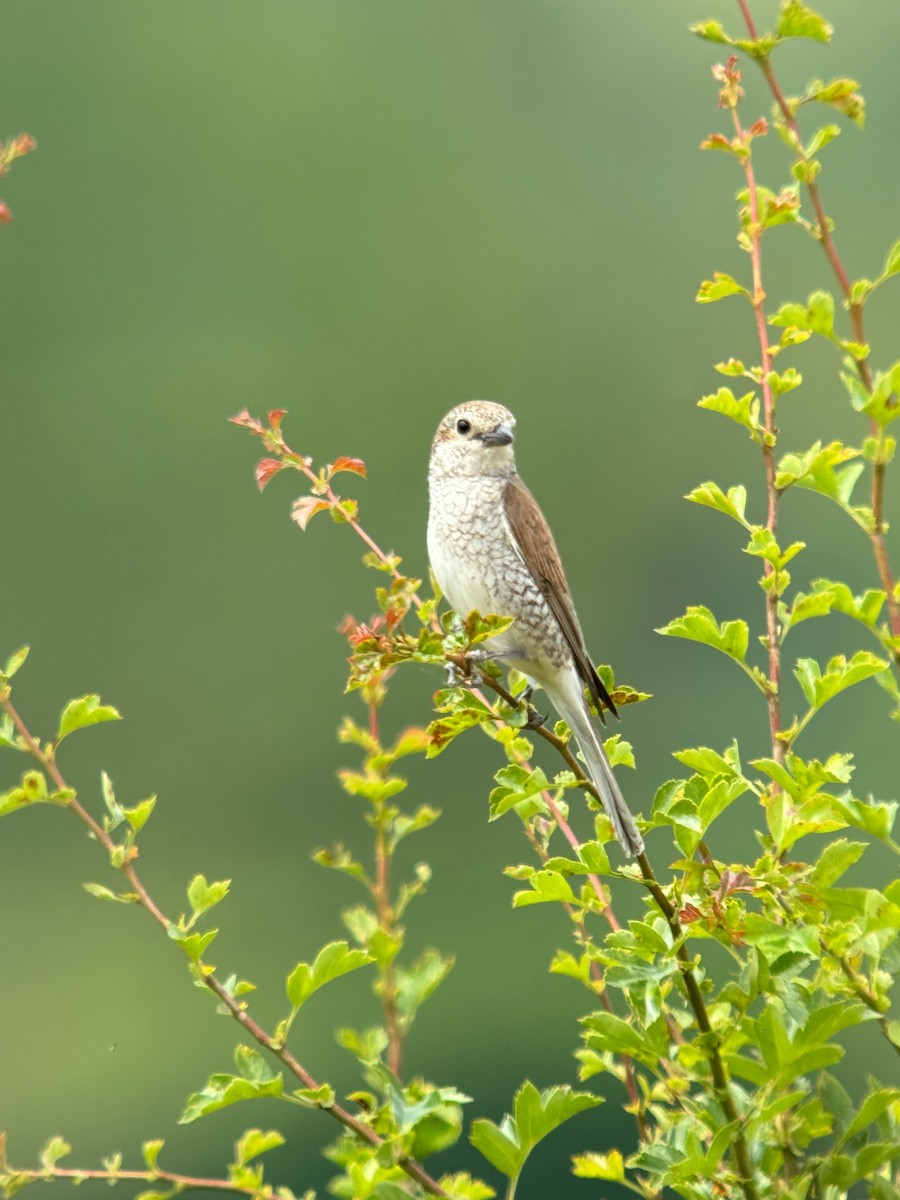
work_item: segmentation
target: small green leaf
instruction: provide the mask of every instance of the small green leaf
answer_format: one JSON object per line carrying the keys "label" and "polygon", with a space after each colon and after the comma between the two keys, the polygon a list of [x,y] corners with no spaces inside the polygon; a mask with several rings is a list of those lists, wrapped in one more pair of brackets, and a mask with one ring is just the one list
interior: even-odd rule
{"label": "small green leaf", "polygon": [[573,1156],[573,1165],[572,1172],[576,1177],[621,1182],[625,1180],[624,1161],[621,1152],[617,1150],[613,1150],[606,1154],[595,1152],[590,1152]]}
{"label": "small green leaf", "polygon": [[57,1163],[71,1152],[71,1145],[61,1137],[55,1136],[50,1139],[42,1149],[39,1156],[39,1160],[44,1170],[51,1172]]}
{"label": "small green leaf", "polygon": [[235,1163],[240,1166],[269,1150],[285,1144],[285,1140],[281,1133],[275,1130],[270,1130],[266,1132],[256,1128],[245,1131],[235,1144]]}
{"label": "small green leaf", "polygon": [[23,646],[9,657],[0,675],[8,680],[14,676],[26,661],[30,650],[30,646]]}
{"label": "small green leaf", "polygon": [[713,482],[706,482],[691,491],[685,498],[691,501],[712,508],[732,517],[748,530],[752,528],[748,523],[745,516],[746,496],[746,489],[741,485],[736,485],[728,489],[727,493],[723,493],[720,487]]}
{"label": "small green leaf", "polygon": [[758,419],[760,406],[759,401],[754,392],[749,392],[737,399],[730,388],[722,387],[714,394],[704,396],[698,403],[698,407],[721,414],[747,429],[751,437],[756,441],[762,429]]}
{"label": "small green leaf", "polygon": [[418,1009],[445,979],[454,965],[455,959],[451,956],[445,956],[433,949],[425,949],[410,967],[396,966],[395,971],[396,1004],[397,1014],[403,1028],[407,1030],[412,1023]]}
{"label": "small green leaf", "polygon": [[824,18],[799,0],[783,0],[780,11],[777,32],[778,38],[806,38],[828,43],[833,35],[833,28]]}
{"label": "small green leaf", "polygon": [[138,898],[136,894],[117,894],[105,886],[95,883],[84,883],[83,886],[88,893],[99,899],[123,903],[134,903]]}
{"label": "small green leaf", "polygon": [[312,1108],[325,1109],[332,1107],[337,1097],[334,1088],[327,1083],[314,1088],[306,1088],[296,1089],[290,1094]]}
{"label": "small green leaf", "polygon": [[719,650],[742,664],[745,660],[749,637],[748,625],[742,620],[725,621],[720,626],[711,611],[704,606],[689,606],[684,615],[671,621],[665,626],[655,631],[664,635],[683,638],[700,642]]}
{"label": "small green leaf", "polygon": [[204,875],[198,874],[191,880],[187,890],[187,896],[195,917],[204,913],[220,902],[228,893],[232,880],[226,880],[208,883]]}
{"label": "small green leaf", "polygon": [[470,1139],[475,1148],[504,1175],[511,1179],[517,1178],[531,1150],[546,1136],[564,1122],[581,1111],[602,1103],[602,1098],[588,1093],[573,1092],[568,1086],[556,1086],[540,1092],[529,1082],[525,1082],[516,1094],[512,1114],[505,1116],[498,1126],[485,1118],[473,1122]]}
{"label": "small green leaf", "polygon": [[143,1142],[142,1147],[142,1152],[145,1163],[149,1171],[154,1172],[157,1170],[157,1163],[159,1155],[164,1145],[164,1139],[154,1139]]}
{"label": "small green leaf", "polygon": [[[896,240],[893,244],[887,254],[882,272],[881,278],[884,279],[900,272],[900,240]],[[8,666],[4,674],[10,675]]]}
{"label": "small green leaf", "polygon": [[852,864],[858,860],[867,848],[865,843],[849,841],[840,837],[827,845],[820,854],[811,876],[812,882],[821,887],[832,887]]}
{"label": "small green leaf", "polygon": [[749,296],[748,290],[726,273],[714,272],[713,280],[704,280],[701,285],[695,298],[698,303],[706,303],[713,302],[732,295],[740,295]]}
{"label": "small green leaf", "polygon": [[849,660],[843,655],[834,656],[828,663],[823,673],[816,660],[805,658],[797,660],[794,672],[808,702],[812,708],[819,709],[843,690],[889,668],[888,662],[867,651],[859,651]]}
{"label": "small green leaf", "polygon": [[472,1177],[466,1172],[458,1172],[451,1174],[446,1174],[439,1179],[439,1184],[452,1200],[492,1200],[496,1195],[495,1190],[479,1180]]}
{"label": "small green leaf", "polygon": [[532,890],[516,892],[513,898],[513,906],[517,908],[542,903],[556,901],[572,904],[576,904],[576,898],[569,884],[563,875],[554,870],[541,870],[534,873],[529,880]]}
{"label": "small green leaf", "polygon": [[320,950],[312,964],[302,962],[297,965],[287,978],[286,987],[288,998],[293,1007],[297,1010],[316,990],[337,977],[375,961],[371,955],[362,950],[351,950],[346,941],[337,941],[328,944]]}
{"label": "small green leaf", "polygon": [[156,795],[150,797],[131,808],[121,808],[126,820],[135,833],[141,830],[151,814],[156,804]]}
{"label": "small green leaf", "polygon": [[193,962],[199,962],[202,958],[204,952],[217,935],[218,930],[212,930],[202,933],[188,933],[172,923],[168,928],[168,936],[182,948],[189,959]]}
{"label": "small green leaf", "polygon": [[121,719],[119,712],[114,707],[101,705],[99,695],[86,695],[68,702],[61,715],[56,739],[58,743],[71,732],[97,723]]}
{"label": "small green leaf", "polygon": [[212,1075],[203,1090],[191,1096],[178,1124],[187,1124],[203,1116],[243,1100],[267,1096],[282,1096],[283,1082],[281,1074],[274,1072],[258,1052],[248,1047],[239,1045],[235,1052],[235,1059],[240,1075],[218,1074]]}

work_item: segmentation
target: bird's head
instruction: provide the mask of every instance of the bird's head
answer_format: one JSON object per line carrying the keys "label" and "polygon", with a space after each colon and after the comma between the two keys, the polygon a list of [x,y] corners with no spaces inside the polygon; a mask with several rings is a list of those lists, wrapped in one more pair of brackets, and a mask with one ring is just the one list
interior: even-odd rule
{"label": "bird's head", "polygon": [[513,449],[515,418],[507,408],[494,402],[473,399],[454,408],[445,416],[438,427],[432,447],[431,472],[440,475],[511,475],[516,472]]}

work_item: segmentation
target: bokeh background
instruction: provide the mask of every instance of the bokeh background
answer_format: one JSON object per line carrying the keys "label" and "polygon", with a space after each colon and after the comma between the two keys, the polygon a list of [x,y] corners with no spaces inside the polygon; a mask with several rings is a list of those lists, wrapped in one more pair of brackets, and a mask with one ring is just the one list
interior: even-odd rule
{"label": "bokeh background", "polygon": [[[736,25],[733,4],[606,0],[155,0],[6,1],[2,16],[1,134],[30,130],[40,147],[2,182],[16,222],[2,231],[0,654],[28,641],[35,649],[15,688],[22,713],[45,734],[68,697],[96,690],[127,719],[71,738],[61,764],[96,812],[102,766],[126,804],[158,792],[159,809],[142,837],[141,872],[164,908],[178,912],[191,874],[236,879],[213,960],[260,985],[253,1009],[270,1026],[281,1015],[284,973],[342,931],[338,911],[358,898],[349,882],[311,865],[309,851],[339,838],[365,849],[361,811],[334,780],[353,753],[334,739],[342,713],[359,709],[343,692],[345,647],[335,628],[346,612],[369,616],[374,583],[351,533],[320,517],[304,536],[287,518],[294,484],[279,478],[260,499],[251,477],[258,446],[224,419],[240,409],[288,408],[288,441],[321,462],[346,453],[368,461],[369,482],[346,477],[370,533],[424,573],[425,469],[432,430],[445,409],[472,395],[501,399],[519,414],[519,465],[555,526],[593,653],[655,698],[624,716],[639,768],[623,785],[638,810],[673,772],[672,749],[740,738],[746,758],[765,751],[765,716],[740,674],[711,652],[652,632],[691,602],[761,621],[756,569],[725,519],[679,500],[699,480],[749,484],[752,512],[761,513],[759,462],[749,440],[693,403],[720,384],[711,362],[753,354],[752,329],[740,305],[695,306],[696,284],[715,269],[743,272],[731,199],[741,180],[727,156],[700,154],[697,143],[720,123],[709,67],[721,54],[687,34],[689,21],[712,15]],[[190,983],[179,956],[140,913],[89,898],[82,881],[113,882],[98,850],[61,812],[37,809],[1,823],[3,1017],[0,1021],[0,1123],[20,1164],[53,1132],[74,1141],[78,1163],[164,1135],[171,1168],[215,1172],[246,1125],[280,1126],[292,1144],[268,1158],[272,1180],[322,1188],[332,1172],[318,1152],[334,1131],[326,1116],[259,1106],[235,1108],[184,1130],[174,1125],[186,1095],[229,1064],[238,1033]],[[410,763],[411,799],[443,808],[441,824],[409,845],[404,866],[426,857],[436,872],[430,892],[408,915],[411,950],[432,944],[459,956],[456,971],[419,1015],[407,1067],[473,1095],[472,1112],[499,1118],[524,1076],[543,1086],[572,1079],[582,992],[545,969],[568,933],[558,911],[512,909],[503,866],[528,856],[513,818],[488,826],[485,799],[497,758],[488,740],[471,737],[431,764]],[[850,126],[825,155],[824,191],[851,273],[874,275],[899,228],[897,13],[893,0],[830,3],[836,41],[781,50],[778,66],[790,91],[814,75],[859,77],[872,110],[865,135]],[[859,791],[887,797],[896,789],[897,737],[880,690],[869,684],[836,702],[805,738],[807,751],[855,750]],[[823,500],[799,494],[784,505],[785,532],[810,543],[795,577],[849,577],[860,588],[876,583],[867,545]],[[295,1033],[298,1052],[319,1077],[354,1087],[353,1063],[331,1042],[332,1027],[378,1019],[363,976],[342,981],[311,1003]],[[569,1151],[630,1144],[632,1127],[613,1101],[547,1141],[521,1184],[523,1198],[597,1194],[565,1173]],[[808,384],[783,403],[784,445],[861,435],[823,348],[797,355]],[[831,283],[819,250],[792,230],[768,239],[771,304]],[[426,721],[438,675],[400,679],[386,727]],[[868,328],[881,365],[895,358],[900,298],[894,284],[872,301]],[[794,651],[823,655],[859,647],[856,630],[838,620],[802,627]],[[723,856],[749,854],[760,815],[750,804],[731,814],[715,849]],[[859,1037],[843,1069],[849,1081],[879,1064],[875,1038]],[[763,181],[780,186],[788,172],[776,137],[760,148]],[[483,1166],[464,1142],[435,1168]],[[768,112],[768,100],[750,76],[748,113]],[[16,779],[21,761],[4,751],[2,784]],[[866,877],[889,866],[874,852]]]}

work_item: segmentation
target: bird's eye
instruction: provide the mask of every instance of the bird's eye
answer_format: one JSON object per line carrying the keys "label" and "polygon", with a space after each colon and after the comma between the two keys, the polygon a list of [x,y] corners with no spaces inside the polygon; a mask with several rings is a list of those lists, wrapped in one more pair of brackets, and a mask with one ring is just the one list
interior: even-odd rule
{"label": "bird's eye", "polygon": [[470,421],[464,418],[460,418],[456,423],[457,432],[462,435],[467,435],[471,430],[471,425]]}

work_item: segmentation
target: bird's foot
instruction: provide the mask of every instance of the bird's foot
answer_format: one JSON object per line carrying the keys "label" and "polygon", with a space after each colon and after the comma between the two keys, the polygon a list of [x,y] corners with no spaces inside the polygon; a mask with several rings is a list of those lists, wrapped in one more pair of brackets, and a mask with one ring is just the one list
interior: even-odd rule
{"label": "bird's foot", "polygon": [[545,724],[547,720],[547,716],[541,713],[533,706],[527,702],[525,706],[526,712],[526,720],[524,728],[532,730],[536,730]]}
{"label": "bird's foot", "polygon": [[476,664],[487,660],[490,656],[485,651],[476,648],[446,662],[447,678],[447,687],[452,688],[477,688],[483,684],[483,676]]}

